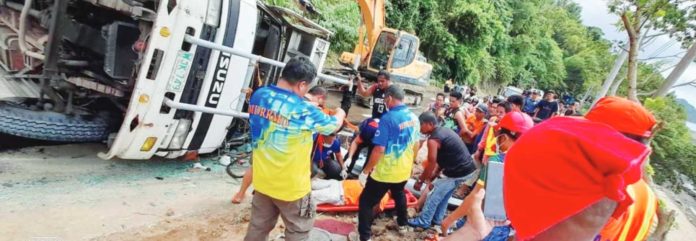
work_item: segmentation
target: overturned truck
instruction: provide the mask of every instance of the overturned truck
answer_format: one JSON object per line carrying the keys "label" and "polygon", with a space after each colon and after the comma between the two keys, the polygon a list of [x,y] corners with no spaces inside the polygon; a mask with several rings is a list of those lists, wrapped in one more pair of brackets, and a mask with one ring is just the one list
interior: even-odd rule
{"label": "overturned truck", "polygon": [[[147,159],[155,155],[174,158],[192,151],[203,153],[213,152],[224,142],[233,119],[245,117],[245,101],[250,89],[276,82],[284,62],[295,56],[307,56],[321,70],[328,51],[331,32],[291,11],[252,0],[198,0],[194,1],[168,0],[0,0],[0,132],[21,137],[51,141],[72,142],[105,141],[108,145],[109,151],[98,155],[103,158]],[[319,78],[345,84],[351,84],[344,80],[320,74]]]}

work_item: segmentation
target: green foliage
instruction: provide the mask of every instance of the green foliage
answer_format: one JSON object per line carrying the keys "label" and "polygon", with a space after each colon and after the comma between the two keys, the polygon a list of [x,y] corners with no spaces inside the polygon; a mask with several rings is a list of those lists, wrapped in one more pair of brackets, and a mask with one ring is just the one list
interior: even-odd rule
{"label": "green foliage", "polygon": [[460,83],[475,84],[483,82],[492,81],[500,85],[512,84],[520,86],[572,91],[577,93],[600,84],[614,57],[609,51],[610,44],[603,37],[601,30],[587,28],[580,23],[580,6],[569,0],[548,1],[544,0],[521,1],[511,0],[425,0],[419,1],[393,0],[387,5],[388,15],[387,21],[389,27],[415,32],[421,38],[421,48],[426,56],[434,66],[434,78],[443,80],[451,78]]}
{"label": "green foliage", "polygon": [[[357,30],[360,25],[360,13],[358,5],[355,1],[339,0],[326,0],[316,1],[311,1],[321,14],[321,16],[306,16],[334,33],[331,40],[331,51],[339,54],[345,51],[352,51],[358,38]],[[284,7],[291,9],[298,13],[302,14],[294,0],[266,0],[266,4]]]}
{"label": "green foliage", "polygon": [[661,127],[655,136],[652,142],[653,153],[650,158],[650,162],[655,172],[654,178],[657,183],[667,183],[672,185],[673,189],[677,190],[682,183],[678,173],[685,175],[692,180],[696,180],[696,145],[693,144],[690,132],[685,124],[686,116],[684,108],[678,104],[673,96],[667,96],[669,97],[653,99],[649,98],[644,101],[645,107],[652,111],[660,122]]}

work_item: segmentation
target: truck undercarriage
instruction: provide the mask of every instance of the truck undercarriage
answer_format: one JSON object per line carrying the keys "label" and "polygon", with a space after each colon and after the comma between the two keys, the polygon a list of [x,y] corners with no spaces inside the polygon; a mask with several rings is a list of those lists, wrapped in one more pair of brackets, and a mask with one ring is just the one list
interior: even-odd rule
{"label": "truck undercarriage", "polygon": [[211,152],[220,147],[232,125],[232,117],[244,111],[247,90],[275,82],[284,63],[294,56],[305,55],[320,68],[325,60],[331,32],[293,12],[251,0],[210,0],[204,1],[146,0],[7,0],[0,3],[0,86],[0,110],[0,132],[33,139],[70,142],[105,141],[111,146],[109,152],[100,154],[102,158],[144,159],[157,155],[175,158],[190,151]]}

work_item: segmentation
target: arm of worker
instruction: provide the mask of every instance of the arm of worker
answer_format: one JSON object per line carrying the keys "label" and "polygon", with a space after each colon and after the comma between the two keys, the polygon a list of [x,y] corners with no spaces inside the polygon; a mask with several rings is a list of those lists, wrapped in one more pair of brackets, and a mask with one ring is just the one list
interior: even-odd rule
{"label": "arm of worker", "polygon": [[[458,207],[443,220],[441,224],[441,229],[446,237],[446,232],[449,228],[454,223],[459,219],[465,216],[468,216],[470,211],[473,207],[476,198],[474,194],[478,193],[479,191],[483,189],[483,185],[476,184],[472,192],[468,195],[465,198],[462,202],[459,207]],[[480,206],[480,201],[479,204]]]}
{"label": "arm of worker", "polygon": [[334,147],[332,147],[333,149],[335,159],[337,160],[341,169],[340,174],[341,178],[345,180],[348,176],[348,175],[344,162],[343,156],[341,152],[341,148],[340,141],[339,143],[338,140],[335,143]]}
{"label": "arm of worker", "polygon": [[367,164],[363,169],[363,174],[369,174],[383,156],[385,152],[386,148],[389,144],[389,140],[391,129],[395,128],[391,120],[384,117],[380,122],[379,126],[375,133],[373,140],[374,147],[370,156],[369,160]]}
{"label": "arm of worker", "polygon": [[347,160],[352,160],[353,155],[355,155],[359,146],[359,145],[363,143],[363,141],[360,135],[357,135],[351,143],[351,144],[348,151]]}
{"label": "arm of worker", "polygon": [[340,144],[338,150],[339,151],[334,152],[334,155],[339,164],[342,169],[345,169],[343,155],[341,155]]}
{"label": "arm of worker", "polygon": [[413,144],[413,163],[417,163],[418,154],[422,146],[423,140],[428,140],[429,136],[424,136],[418,131],[416,131],[416,136],[414,136],[414,139],[419,140]]}
{"label": "arm of worker", "polygon": [[374,84],[368,88],[365,88],[365,87],[362,81],[362,78],[358,76],[357,79],[357,91],[359,95],[364,96],[369,96],[373,94],[377,86],[378,85]]}
{"label": "arm of worker", "polygon": [[414,186],[414,189],[419,190],[421,185],[425,182],[432,180],[434,175],[435,171],[438,167],[436,160],[437,160],[437,152],[440,147],[439,141],[435,140],[428,140],[427,144],[428,146],[428,154],[427,158],[429,164],[423,172],[419,177],[418,180]]}
{"label": "arm of worker", "polygon": [[438,165],[436,165],[436,167],[434,171],[433,172],[431,182],[432,180],[433,179],[437,177],[440,176],[442,169],[442,167]]}
{"label": "arm of worker", "polygon": [[376,145],[371,152],[369,160],[367,164],[363,169],[362,173],[368,175],[372,172],[373,168],[377,165],[379,161],[382,157],[383,156],[385,151],[385,147],[384,146]]}
{"label": "arm of worker", "polygon": [[[442,241],[476,241],[483,240],[492,231],[494,224],[490,221],[485,219],[482,208],[482,203],[485,196],[485,190],[479,189],[471,193],[468,197],[470,197],[470,203],[468,206],[468,218],[467,222],[463,227],[444,239]],[[443,221],[443,228],[445,236],[447,235]]]}
{"label": "arm of worker", "polygon": [[305,120],[307,120],[306,125],[307,129],[314,131],[318,131],[321,135],[328,135],[335,132],[341,128],[346,115],[342,109],[338,108],[336,109],[336,113],[332,116],[326,114],[320,109],[316,107],[310,107],[308,112]]}

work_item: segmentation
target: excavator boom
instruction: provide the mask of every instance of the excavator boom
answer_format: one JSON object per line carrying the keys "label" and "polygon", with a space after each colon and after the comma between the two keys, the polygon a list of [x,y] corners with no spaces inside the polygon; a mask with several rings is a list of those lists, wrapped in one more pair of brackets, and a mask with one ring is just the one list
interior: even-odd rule
{"label": "excavator boom", "polygon": [[386,13],[384,0],[356,0],[361,10],[362,21],[363,25],[362,30],[367,41],[362,38],[360,44],[356,44],[356,51],[361,57],[362,61],[366,61],[366,59],[372,51],[380,33],[386,26]]}

